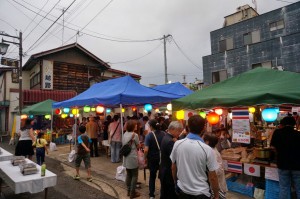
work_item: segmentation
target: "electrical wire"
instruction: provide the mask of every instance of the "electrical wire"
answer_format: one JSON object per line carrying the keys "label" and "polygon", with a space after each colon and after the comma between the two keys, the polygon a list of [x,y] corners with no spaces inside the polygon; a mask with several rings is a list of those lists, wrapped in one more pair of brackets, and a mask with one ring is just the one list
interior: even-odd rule
{"label": "electrical wire", "polygon": [[175,44],[178,49],[190,63],[199,69],[202,70],[202,68],[194,63],[183,51],[180,47],[175,40],[173,36],[172,35],[172,40]]}
{"label": "electrical wire", "polygon": [[2,19],[0,19],[0,21],[4,22],[6,24],[12,28],[16,31],[19,31],[9,23],[6,21]]}
{"label": "electrical wire", "polygon": [[115,63],[108,62],[108,64],[112,65],[116,64],[127,63],[135,61],[143,58],[150,54],[159,48],[162,44],[161,42],[160,44],[153,49],[149,52],[144,55],[137,58],[126,61],[118,62],[113,62]]}
{"label": "electrical wire", "polygon": [[[80,32],[90,24],[94,19],[106,9],[114,0],[110,0],[96,15],[82,28],[81,28]],[[65,42],[64,41],[64,45],[66,43],[72,39],[78,34],[76,33],[75,35],[70,38]]]}
{"label": "electrical wire", "polygon": [[33,46],[45,35],[48,31],[60,18],[64,13],[65,12],[73,5],[76,0],[74,0],[67,8],[60,16],[56,19],[44,33],[30,46],[26,52],[28,52],[33,49]]}

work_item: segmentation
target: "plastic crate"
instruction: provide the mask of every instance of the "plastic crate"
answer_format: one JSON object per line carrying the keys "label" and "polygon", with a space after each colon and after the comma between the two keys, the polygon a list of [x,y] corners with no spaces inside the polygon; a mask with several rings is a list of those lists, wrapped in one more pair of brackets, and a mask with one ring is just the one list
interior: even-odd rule
{"label": "plastic crate", "polygon": [[266,186],[264,187],[266,187],[265,194],[265,199],[278,199],[279,197],[279,182],[277,181],[270,180],[266,179],[265,182]]}
{"label": "plastic crate", "polygon": [[232,177],[226,180],[228,190],[235,192],[242,193],[240,194],[246,195],[252,197],[253,197],[254,193],[254,187],[251,187],[241,183],[235,181],[238,179],[236,177]]}

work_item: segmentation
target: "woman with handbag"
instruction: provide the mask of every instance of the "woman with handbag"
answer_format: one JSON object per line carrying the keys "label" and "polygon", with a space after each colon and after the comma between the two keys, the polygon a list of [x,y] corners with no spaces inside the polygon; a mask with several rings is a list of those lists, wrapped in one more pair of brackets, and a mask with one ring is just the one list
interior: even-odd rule
{"label": "woman with handbag", "polygon": [[124,161],[123,165],[126,169],[126,173],[127,173],[125,182],[127,187],[127,196],[130,196],[130,198],[135,198],[140,196],[140,193],[139,193],[135,191],[138,175],[138,162],[137,149],[140,148],[138,135],[133,131],[135,131],[137,127],[137,123],[133,120],[129,120],[126,126],[126,131],[123,137],[122,143],[124,147],[128,142],[131,148],[130,153],[126,156],[124,156]]}

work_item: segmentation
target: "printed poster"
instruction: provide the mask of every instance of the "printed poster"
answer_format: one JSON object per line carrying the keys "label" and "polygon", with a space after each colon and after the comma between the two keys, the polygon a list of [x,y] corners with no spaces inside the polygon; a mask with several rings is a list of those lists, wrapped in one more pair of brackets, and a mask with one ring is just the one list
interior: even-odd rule
{"label": "printed poster", "polygon": [[238,109],[233,109],[232,112],[232,127],[233,133],[232,138],[232,142],[244,143],[249,144],[250,142],[250,128],[249,115],[248,108],[240,108]]}
{"label": "printed poster", "polygon": [[265,179],[273,180],[275,181],[279,181],[278,170],[277,168],[267,167],[265,167]]}

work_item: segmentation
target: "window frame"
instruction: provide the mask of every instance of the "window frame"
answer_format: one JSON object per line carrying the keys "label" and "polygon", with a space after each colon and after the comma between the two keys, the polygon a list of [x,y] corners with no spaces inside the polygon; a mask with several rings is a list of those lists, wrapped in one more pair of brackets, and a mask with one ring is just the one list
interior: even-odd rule
{"label": "window frame", "polygon": [[38,72],[38,73],[34,75],[34,76],[30,78],[30,88],[32,88],[39,84],[40,84],[40,72]]}
{"label": "window frame", "polygon": [[[274,31],[282,29],[286,28],[285,27],[284,19],[281,19],[270,23],[269,25],[270,29],[270,31]],[[282,21],[282,25],[281,23]]]}

